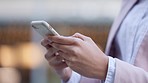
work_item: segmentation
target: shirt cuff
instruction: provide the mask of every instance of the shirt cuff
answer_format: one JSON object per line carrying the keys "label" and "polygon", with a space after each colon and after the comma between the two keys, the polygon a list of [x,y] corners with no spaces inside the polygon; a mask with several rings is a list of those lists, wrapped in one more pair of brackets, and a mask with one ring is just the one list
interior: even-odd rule
{"label": "shirt cuff", "polygon": [[115,73],[116,66],[115,65],[115,59],[109,56],[108,55],[109,59],[109,61],[108,65],[109,63],[108,68],[107,75],[105,81],[105,83],[114,83]]}
{"label": "shirt cuff", "polygon": [[72,70],[72,74],[70,78],[67,82],[62,81],[62,83],[79,83],[81,78],[81,75],[73,71]]}

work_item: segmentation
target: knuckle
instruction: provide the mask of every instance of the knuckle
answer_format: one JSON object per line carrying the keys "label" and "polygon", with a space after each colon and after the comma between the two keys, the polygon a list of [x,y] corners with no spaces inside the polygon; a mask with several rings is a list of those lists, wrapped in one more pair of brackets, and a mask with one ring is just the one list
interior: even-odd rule
{"label": "knuckle", "polygon": [[92,41],[92,38],[90,37],[86,37],[87,42],[88,41]]}
{"label": "knuckle", "polygon": [[45,46],[44,41],[44,39],[41,40],[41,45],[44,46]]}
{"label": "knuckle", "polygon": [[46,53],[44,57],[46,57],[44,58],[48,60],[48,54]]}
{"label": "knuckle", "polygon": [[73,38],[73,42],[74,44],[78,44],[81,43],[77,40],[79,39]]}
{"label": "knuckle", "polygon": [[81,34],[77,32],[73,35],[77,35],[76,36]]}
{"label": "knuckle", "polygon": [[51,55],[51,53],[47,52],[44,57],[45,57],[45,59],[49,60]]}
{"label": "knuckle", "polygon": [[92,40],[91,37],[85,37],[89,40]]}

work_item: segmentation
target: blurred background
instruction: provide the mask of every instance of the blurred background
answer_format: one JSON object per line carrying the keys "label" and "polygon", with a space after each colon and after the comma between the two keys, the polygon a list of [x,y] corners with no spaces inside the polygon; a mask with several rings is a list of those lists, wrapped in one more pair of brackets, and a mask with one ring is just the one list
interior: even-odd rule
{"label": "blurred background", "polygon": [[78,32],[91,37],[102,50],[104,51],[106,43],[107,36],[114,19],[118,15],[121,5],[121,0],[0,0],[0,83],[60,83],[60,80],[50,67],[47,62],[44,58],[44,55],[46,52],[45,48],[40,45],[40,42],[42,38],[39,34],[34,31],[30,26],[30,22],[34,20],[44,20],[46,21],[54,27],[56,31],[62,35],[66,36],[71,35],[77,32]]}

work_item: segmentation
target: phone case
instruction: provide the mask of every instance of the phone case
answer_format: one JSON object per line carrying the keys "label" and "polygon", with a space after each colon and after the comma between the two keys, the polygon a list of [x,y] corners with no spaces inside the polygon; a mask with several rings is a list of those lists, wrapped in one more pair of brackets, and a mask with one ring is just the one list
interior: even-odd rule
{"label": "phone case", "polygon": [[59,37],[59,35],[47,22],[43,21],[32,21],[31,24],[34,29],[42,36],[44,37],[49,35],[52,36],[58,35]]}

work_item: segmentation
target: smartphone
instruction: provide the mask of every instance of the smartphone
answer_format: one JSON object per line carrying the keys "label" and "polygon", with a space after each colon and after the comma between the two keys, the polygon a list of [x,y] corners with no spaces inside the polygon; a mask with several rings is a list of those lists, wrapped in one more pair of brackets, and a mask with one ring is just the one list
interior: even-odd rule
{"label": "smartphone", "polygon": [[32,20],[31,25],[35,30],[36,31],[42,36],[45,37],[49,35],[52,36],[59,36],[59,35],[49,24],[45,21],[33,21]]}

